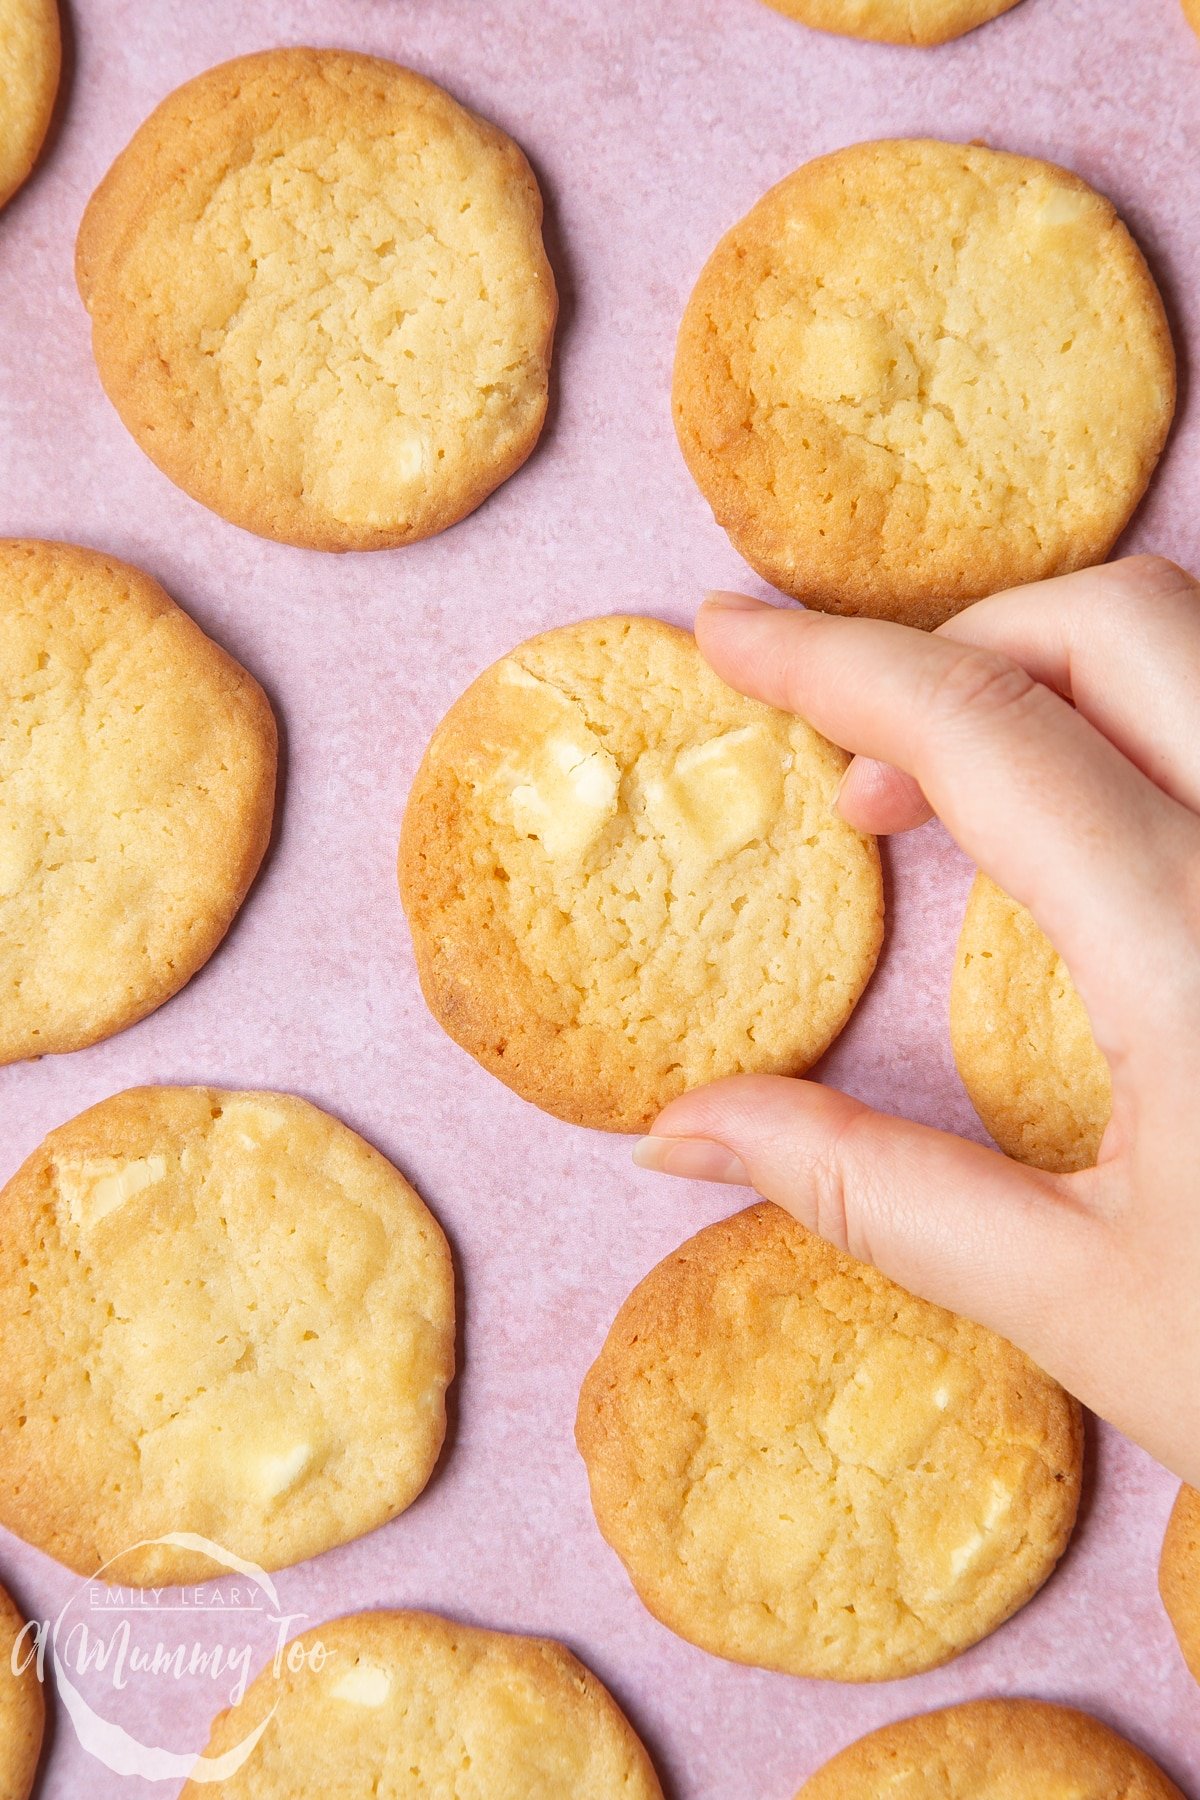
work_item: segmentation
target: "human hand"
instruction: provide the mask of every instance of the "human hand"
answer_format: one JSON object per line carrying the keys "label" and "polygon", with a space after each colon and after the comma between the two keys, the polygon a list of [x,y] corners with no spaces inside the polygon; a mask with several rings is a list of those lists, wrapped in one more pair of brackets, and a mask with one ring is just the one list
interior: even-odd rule
{"label": "human hand", "polygon": [[695,627],[702,654],[733,688],[799,714],[855,755],[837,800],[842,815],[865,832],[905,831],[936,813],[978,865],[1028,908],[1067,962],[1113,1075],[1113,1112],[1095,1168],[1065,1176],[1035,1171],[958,1137],[883,1114],[817,1083],[777,1077],[735,1076],[674,1100],[634,1152],[640,1165],[687,1177],[749,1184],[811,1228],[919,1295],[994,1328],[1186,1480],[1200,1485],[1200,672],[1200,586],[1172,563],[1141,557],[1013,590],[972,606],[931,635],[891,623],[773,607],[738,596],[713,596]]}

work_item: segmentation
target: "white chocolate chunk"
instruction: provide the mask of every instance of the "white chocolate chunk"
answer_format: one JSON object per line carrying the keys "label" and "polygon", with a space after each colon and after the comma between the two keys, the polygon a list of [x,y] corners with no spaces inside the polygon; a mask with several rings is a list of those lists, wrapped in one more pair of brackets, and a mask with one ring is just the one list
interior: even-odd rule
{"label": "white chocolate chunk", "polygon": [[953,1549],[950,1556],[951,1575],[957,1580],[977,1558],[988,1537],[1010,1508],[1013,1496],[1011,1490],[994,1478],[991,1494],[978,1528],[965,1540]]}
{"label": "white chocolate chunk", "polygon": [[389,1697],[392,1683],[388,1672],[377,1665],[360,1660],[339,1679],[331,1689],[332,1697],[350,1704],[371,1708],[377,1708],[383,1705]]}
{"label": "white chocolate chunk", "polygon": [[732,854],[752,840],[767,835],[782,805],[785,753],[767,725],[754,724],[728,732],[680,753],[669,774],[645,782],[645,805],[651,823],[678,861],[698,857],[712,862]]}
{"label": "white chocolate chunk", "polygon": [[72,1223],[86,1229],[95,1225],[135,1195],[164,1180],[167,1170],[166,1156],[154,1155],[126,1163],[108,1159],[72,1165],[60,1164],[57,1169],[59,1186],[68,1204]]}
{"label": "white chocolate chunk", "polygon": [[275,1499],[293,1487],[313,1459],[312,1445],[302,1441],[284,1452],[264,1455],[258,1460],[256,1470],[256,1485],[265,1499]]}
{"label": "white chocolate chunk", "polygon": [[584,726],[570,736],[555,734],[546,740],[533,768],[511,789],[510,800],[518,829],[539,839],[548,856],[558,859],[580,856],[616,811],[620,774],[615,760]]}
{"label": "white chocolate chunk", "polygon": [[246,1100],[226,1107],[217,1123],[217,1133],[234,1132],[244,1148],[258,1150],[270,1139],[285,1129],[286,1119],[282,1110],[255,1100]]}
{"label": "white chocolate chunk", "polygon": [[970,1373],[964,1364],[925,1339],[881,1339],[867,1351],[834,1400],[825,1422],[824,1434],[831,1451],[844,1462],[869,1467],[882,1476],[891,1476],[914,1464],[943,1422],[945,1411],[970,1385]]}

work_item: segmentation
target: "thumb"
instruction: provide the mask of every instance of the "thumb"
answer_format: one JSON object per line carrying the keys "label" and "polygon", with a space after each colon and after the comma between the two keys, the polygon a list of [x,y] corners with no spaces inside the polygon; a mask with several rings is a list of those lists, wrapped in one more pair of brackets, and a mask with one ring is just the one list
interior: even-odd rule
{"label": "thumb", "polygon": [[1009,1339],[1068,1386],[1080,1377],[1078,1332],[1071,1333],[1072,1295],[1081,1295],[1102,1248],[1103,1222],[1080,1204],[1071,1179],[1034,1171],[965,1139],[886,1115],[818,1083],[771,1076],[739,1076],[716,1082],[671,1102],[633,1153],[640,1166],[679,1175],[744,1183],[793,1214],[804,1226],[928,1300],[985,1325]]}

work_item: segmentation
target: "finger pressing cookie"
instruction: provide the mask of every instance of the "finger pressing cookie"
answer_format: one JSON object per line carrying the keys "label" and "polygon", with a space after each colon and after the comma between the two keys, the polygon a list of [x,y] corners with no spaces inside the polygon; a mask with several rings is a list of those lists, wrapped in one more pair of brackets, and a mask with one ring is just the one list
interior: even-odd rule
{"label": "finger pressing cookie", "polygon": [[698,1234],[648,1275],[623,1305],[581,1391],[576,1430],[598,1523],[651,1612],[679,1635],[716,1655],[793,1674],[856,1682],[897,1678],[937,1667],[993,1631],[1029,1599],[1050,1575],[1073,1529],[1080,1489],[1083,1437],[1079,1406],[1022,1354],[991,1332],[921,1300],[814,1236],[778,1207],[759,1204]]}
{"label": "finger pressing cookie", "polygon": [[706,666],[689,634],[649,618],[613,617],[550,630],[488,669],[453,706],[429,744],[405,810],[399,876],[424,994],[434,1015],[455,1040],[525,1098],[574,1123],[637,1132],[686,1087],[736,1072],[802,1073],[845,1024],[873,969],[882,933],[882,886],[876,846],[839,819],[832,801],[847,758],[800,719],[734,693]]}
{"label": "finger pressing cookie", "polygon": [[396,546],[439,532],[466,515],[526,460],[542,428],[557,300],[541,237],[542,199],[526,159],[511,140],[421,77],[384,60],[337,51],[288,48],[241,58],[207,72],[170,95],[136,134],[92,198],[80,227],[76,265],[79,290],[91,315],[95,359],[105,390],[138,443],[174,482],[225,518],[269,538],[328,551]]}
{"label": "finger pressing cookie", "polygon": [[266,1569],[277,1569],[369,1531],[406,1509],[428,1482],[444,1438],[446,1391],[454,1370],[454,1283],[449,1248],[434,1218],[400,1173],[352,1131],[305,1101],[282,1094],[148,1087],[108,1099],[53,1132],[0,1193],[0,1310],[6,1324],[0,1372],[0,1523],[80,1573],[143,1586],[198,1581],[215,1571],[204,1549],[159,1541],[171,1533],[193,1533]]}
{"label": "finger pressing cookie", "polygon": [[701,274],[681,325],[674,374],[675,425],[688,467],[735,546],[766,579],[812,606],[933,627],[979,596],[1103,560],[1142,495],[1166,438],[1175,402],[1174,354],[1160,297],[1140,251],[1108,202],[1074,174],[1043,162],[982,147],[922,139],[859,144],[807,164],[774,188],[723,239]]}

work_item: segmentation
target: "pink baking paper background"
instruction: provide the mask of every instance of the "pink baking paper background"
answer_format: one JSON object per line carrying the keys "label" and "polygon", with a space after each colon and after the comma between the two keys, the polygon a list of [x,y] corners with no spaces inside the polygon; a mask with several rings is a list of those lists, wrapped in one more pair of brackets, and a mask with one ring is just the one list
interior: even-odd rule
{"label": "pink baking paper background", "polygon": [[[746,1198],[635,1172],[626,1141],[559,1124],[507,1092],[442,1035],[422,1006],[394,879],[395,846],[406,790],[431,728],[474,673],[534,631],[612,608],[650,612],[687,625],[706,586],[757,584],[713,524],[676,451],[667,398],[675,327],[693,279],[717,239],[770,184],[810,157],[864,137],[926,133],[987,142],[1063,162],[1109,193],[1143,245],[1168,299],[1184,371],[1180,417],[1153,490],[1126,542],[1200,567],[1200,434],[1186,379],[1189,344],[1200,314],[1200,50],[1173,0],[1030,0],[957,44],[929,53],[862,45],[812,33],[750,0],[73,0],[65,97],[43,167],[0,218],[0,530],[95,544],[145,568],[262,680],[279,714],[287,755],[276,845],[239,922],[207,969],[159,1014],[105,1046],[0,1072],[0,1180],[67,1116],[132,1083],[177,1082],[293,1089],[348,1120],[408,1173],[450,1233],[463,1282],[462,1366],[447,1452],[423,1499],[387,1528],[276,1577],[282,1604],[311,1623],[357,1608],[408,1604],[564,1640],[612,1687],[651,1750],[670,1800],[786,1800],[821,1762],[866,1729],[971,1696],[1029,1694],[1081,1704],[1125,1731],[1200,1800],[1200,1690],[1188,1679],[1155,1593],[1157,1554],[1176,1483],[1111,1430],[1092,1432],[1088,1494],[1076,1539],[1054,1580],[1011,1624],[943,1671],[872,1688],[810,1683],[728,1665],[682,1643],[645,1613],[594,1526],[572,1432],[576,1391],[618,1305],[639,1277],[690,1233]],[[179,493],[137,450],[101,393],[71,272],[74,231],[88,194],[134,129],[168,89],[227,56],[276,44],[340,45],[393,57],[435,78],[519,139],[541,177],[563,310],[550,422],[531,463],[469,520],[436,540],[393,553],[328,557],[267,543],[227,525]],[[970,869],[937,825],[888,846],[889,939],[880,972],[822,1074],[882,1107],[979,1136],[946,1044],[947,977]],[[102,1701],[148,1742],[193,1751],[226,1695],[202,1677],[138,1683]],[[54,1699],[42,1796],[134,1795],[151,1789],[87,1757]],[[79,1585],[44,1556],[0,1533],[0,1576],[30,1615],[54,1616]],[[227,1621],[169,1616],[162,1625],[229,1640]]]}

